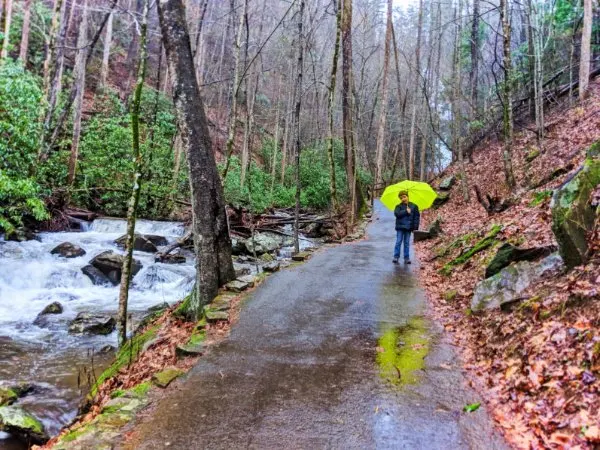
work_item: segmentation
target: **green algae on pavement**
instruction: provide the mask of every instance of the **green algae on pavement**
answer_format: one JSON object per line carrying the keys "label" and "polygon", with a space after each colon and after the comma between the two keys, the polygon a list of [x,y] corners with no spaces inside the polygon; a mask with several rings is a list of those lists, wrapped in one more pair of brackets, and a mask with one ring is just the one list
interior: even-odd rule
{"label": "green algae on pavement", "polygon": [[429,340],[425,320],[420,317],[414,317],[404,326],[390,329],[384,332],[378,342],[379,346],[377,356],[377,360],[381,377],[394,384],[401,385],[418,383],[419,379],[417,372],[424,368],[424,359],[429,351]]}

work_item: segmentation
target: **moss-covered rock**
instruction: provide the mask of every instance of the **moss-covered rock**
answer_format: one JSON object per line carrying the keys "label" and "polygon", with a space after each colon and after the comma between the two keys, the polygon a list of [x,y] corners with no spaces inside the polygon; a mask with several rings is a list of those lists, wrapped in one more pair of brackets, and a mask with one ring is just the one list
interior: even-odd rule
{"label": "moss-covered rock", "polygon": [[509,265],[514,262],[525,261],[532,261],[547,256],[556,251],[556,247],[550,246],[528,248],[522,249],[514,246],[509,243],[504,243],[498,250],[496,254],[486,268],[485,277],[488,278],[496,274]]}
{"label": "moss-covered rock", "polygon": [[26,442],[37,444],[42,444],[48,440],[48,436],[41,422],[32,415],[21,408],[17,406],[4,406],[0,408],[0,431],[5,431],[13,435],[18,437]]}
{"label": "moss-covered rock", "polygon": [[537,158],[540,154],[540,150],[536,148],[534,148],[529,151],[525,157],[526,162],[529,163],[530,163]]}
{"label": "moss-covered rock", "polygon": [[449,275],[455,267],[463,264],[476,254],[494,245],[497,241],[496,237],[502,229],[502,225],[494,225],[488,233],[472,247],[453,260],[447,263],[440,271],[443,275]]}
{"label": "moss-covered rock", "polygon": [[591,231],[598,213],[589,201],[591,192],[600,184],[600,156],[586,159],[581,170],[567,183],[555,192],[553,200],[552,215],[553,222],[552,229],[559,244],[559,250],[567,267],[572,268],[585,262],[588,257],[588,249],[587,234]]}
{"label": "moss-covered rock", "polygon": [[169,367],[160,372],[156,373],[152,376],[152,382],[157,386],[162,388],[166,388],[170,383],[180,376],[184,374],[184,371],[174,367]]}
{"label": "moss-covered rock", "polygon": [[432,205],[433,208],[438,208],[442,206],[444,204],[449,201],[451,195],[447,192],[438,192],[436,197]]}
{"label": "moss-covered rock", "polygon": [[439,187],[440,190],[450,190],[454,184],[456,180],[456,176],[452,175],[445,178],[440,182]]}
{"label": "moss-covered rock", "polygon": [[17,400],[18,396],[16,392],[12,389],[8,388],[0,388],[0,406],[5,406],[9,405],[13,403]]}
{"label": "moss-covered rock", "polygon": [[503,269],[495,275],[480,282],[476,287],[471,303],[471,310],[475,312],[485,309],[491,309],[499,307],[504,304],[513,302],[519,299],[521,294],[534,282],[545,277],[556,274],[563,270],[564,266],[561,258],[558,254],[553,254],[536,263],[525,261],[519,262]]}

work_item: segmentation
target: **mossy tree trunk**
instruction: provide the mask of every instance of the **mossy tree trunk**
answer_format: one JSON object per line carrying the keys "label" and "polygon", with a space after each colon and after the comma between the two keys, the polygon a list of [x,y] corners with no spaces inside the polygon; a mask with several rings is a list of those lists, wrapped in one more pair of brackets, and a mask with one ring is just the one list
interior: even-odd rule
{"label": "mossy tree trunk", "polygon": [[341,32],[341,28],[342,0],[337,0],[336,5],[336,37],[334,49],[328,94],[328,119],[329,131],[327,152],[329,164],[330,178],[330,193],[332,209],[337,210],[337,198],[336,185],[335,162],[333,147],[334,123],[333,113],[335,94],[339,53]]}
{"label": "mossy tree trunk", "polygon": [[297,77],[295,89],[296,93],[296,102],[294,114],[294,119],[296,131],[296,150],[295,154],[296,164],[296,181],[295,204],[294,227],[294,251],[299,254],[299,224],[300,202],[301,187],[300,168],[301,144],[301,125],[300,121],[301,115],[302,88],[304,40],[303,31],[303,20],[305,5],[305,0],[300,0],[298,16],[298,52]]}
{"label": "mossy tree trunk", "polygon": [[196,259],[196,292],[192,295],[187,314],[191,318],[197,318],[203,306],[213,300],[220,286],[235,278],[231,254],[231,242],[228,231],[223,189],[217,168],[213,151],[203,102],[197,82],[189,35],[182,0],[159,0],[158,5],[160,23],[173,89],[173,95],[182,143],[188,166],[191,191],[194,240]]}
{"label": "mossy tree trunk", "polygon": [[118,335],[119,347],[127,341],[127,324],[128,296],[131,276],[136,218],[140,195],[142,176],[143,160],[140,147],[139,118],[142,92],[146,71],[148,54],[147,49],[147,27],[149,7],[149,0],[144,0],[142,20],[140,28],[140,48],[137,72],[137,80],[132,103],[131,113],[133,163],[133,183],[131,196],[129,200],[127,219],[127,235],[120,287],[118,319]]}
{"label": "mossy tree trunk", "polygon": [[503,158],[505,177],[506,182],[511,191],[515,186],[515,181],[512,164],[513,126],[512,87],[512,70],[511,47],[511,30],[509,14],[508,0],[500,0],[500,17],[503,33],[503,64],[504,80],[502,88],[503,116],[504,142]]}

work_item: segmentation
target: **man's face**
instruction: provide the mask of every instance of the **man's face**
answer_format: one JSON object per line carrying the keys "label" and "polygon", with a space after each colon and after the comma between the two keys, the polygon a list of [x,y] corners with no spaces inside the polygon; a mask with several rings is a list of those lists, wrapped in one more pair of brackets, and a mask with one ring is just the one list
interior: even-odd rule
{"label": "man's face", "polygon": [[401,202],[404,203],[408,203],[408,196],[404,194],[400,196]]}

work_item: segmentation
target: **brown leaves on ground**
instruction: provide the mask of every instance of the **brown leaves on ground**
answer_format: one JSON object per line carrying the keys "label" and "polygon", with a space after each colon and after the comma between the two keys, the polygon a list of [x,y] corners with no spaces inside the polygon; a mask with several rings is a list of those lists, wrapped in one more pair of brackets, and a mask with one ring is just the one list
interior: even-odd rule
{"label": "brown leaves on ground", "polygon": [[[474,287],[484,276],[485,267],[495,253],[497,247],[480,252],[446,276],[439,273],[444,264],[467,250],[495,224],[501,224],[503,228],[497,239],[526,247],[556,244],[551,228],[550,198],[536,193],[553,190],[566,181],[585,159],[585,150],[600,137],[600,84],[592,85],[592,95],[582,106],[555,112],[548,117],[545,149],[529,165],[524,158],[536,147],[535,136],[527,131],[516,135],[513,153],[515,173],[519,187],[514,193],[515,205],[502,213],[489,216],[473,195],[469,203],[463,202],[459,185],[453,188],[451,200],[439,209],[424,211],[425,222],[430,223],[438,216],[442,217],[444,234],[436,240],[417,243],[416,248],[423,262],[420,276],[433,307],[434,314],[452,334],[461,351],[461,356],[474,384],[485,397],[492,413],[510,443],[517,448],[532,449],[595,448],[600,442],[600,226],[590,235],[590,244],[596,256],[588,264],[574,269],[565,275],[549,279],[530,287],[523,295],[523,300],[502,311],[496,310],[473,315],[469,309]],[[469,185],[479,185],[484,192],[505,198],[510,195],[504,184],[500,142],[487,142],[473,156],[466,169]],[[573,165],[570,171],[536,188],[530,189],[559,168]],[[457,243],[457,238],[473,232],[472,238]],[[444,175],[458,172],[453,164]],[[600,197],[596,189],[591,200]]]}

